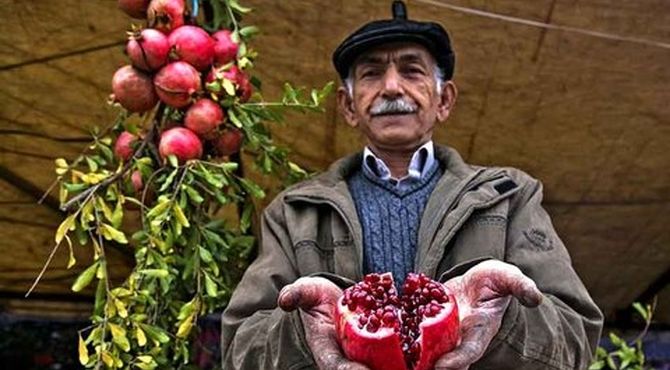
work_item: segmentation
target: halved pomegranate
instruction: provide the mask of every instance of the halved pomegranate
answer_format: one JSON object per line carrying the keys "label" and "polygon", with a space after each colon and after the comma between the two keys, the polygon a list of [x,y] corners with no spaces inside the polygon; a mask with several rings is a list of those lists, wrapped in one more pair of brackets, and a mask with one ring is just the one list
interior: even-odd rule
{"label": "halved pomegranate", "polygon": [[439,357],[455,348],[460,340],[458,307],[454,296],[441,284],[422,274],[410,273],[403,284],[402,294],[398,296],[391,273],[366,275],[362,281],[346,289],[335,308],[335,316],[337,339],[347,358],[365,365],[374,370],[423,370],[432,369]]}

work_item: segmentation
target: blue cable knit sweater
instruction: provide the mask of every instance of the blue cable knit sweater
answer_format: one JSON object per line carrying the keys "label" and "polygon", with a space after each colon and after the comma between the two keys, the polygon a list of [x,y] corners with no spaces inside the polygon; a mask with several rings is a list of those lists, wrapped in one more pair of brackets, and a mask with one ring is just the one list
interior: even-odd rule
{"label": "blue cable knit sweater", "polygon": [[382,180],[373,174],[361,168],[349,178],[348,185],[354,201],[363,231],[364,257],[363,267],[365,274],[375,272],[392,272],[396,282],[400,284],[413,269],[419,226],[426,203],[442,174],[442,170],[436,162],[420,179],[406,187],[396,187],[388,181]]}

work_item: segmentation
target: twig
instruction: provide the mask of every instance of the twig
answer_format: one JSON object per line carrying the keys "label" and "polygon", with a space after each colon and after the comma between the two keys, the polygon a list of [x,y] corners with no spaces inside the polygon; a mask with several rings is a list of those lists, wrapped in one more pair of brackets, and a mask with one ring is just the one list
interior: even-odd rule
{"label": "twig", "polygon": [[[24,297],[27,298],[35,288],[43,276],[45,272],[52,260],[62,241],[62,240],[55,245],[41,271],[27,292]],[[92,191],[84,201],[84,204],[88,202],[94,193]],[[82,208],[80,208],[75,214],[75,219],[80,212]]]}
{"label": "twig", "polygon": [[129,171],[133,164],[132,159],[136,158],[144,149],[149,142],[153,139],[156,130],[157,122],[161,121],[162,110],[160,107],[152,126],[148,134],[144,138],[140,145],[129,160],[124,165],[122,169],[111,176],[106,178],[101,182],[72,198],[59,208],[63,211],[68,211],[72,206],[76,204],[82,199],[95,192],[99,189],[107,186],[115,181]]}

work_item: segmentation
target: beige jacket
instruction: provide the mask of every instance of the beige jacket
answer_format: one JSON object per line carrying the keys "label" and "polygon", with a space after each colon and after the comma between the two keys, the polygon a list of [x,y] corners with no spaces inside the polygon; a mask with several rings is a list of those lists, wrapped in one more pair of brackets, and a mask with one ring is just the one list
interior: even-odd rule
{"label": "beige jacket", "polygon": [[[420,223],[415,269],[443,281],[463,273],[474,264],[491,258],[514,264],[535,282],[546,297],[538,308],[526,308],[513,300],[505,314],[501,328],[482,359],[472,366],[471,370],[486,369],[587,369],[602,330],[603,317],[572,267],[569,255],[554,229],[548,215],[541,205],[543,188],[540,183],[521,171],[511,168],[487,168],[467,165],[454,149],[436,146],[436,157],[445,171],[429,199]],[[222,317],[222,360],[224,369],[315,369],[315,364],[305,340],[299,316],[295,313],[286,313],[276,307],[279,289],[303,275],[324,275],[343,286],[362,279],[362,234],[355,207],[346,183],[347,176],[361,166],[361,152],[336,162],[326,173],[287,189],[268,206],[262,217],[262,231],[258,258],[250,265]]]}

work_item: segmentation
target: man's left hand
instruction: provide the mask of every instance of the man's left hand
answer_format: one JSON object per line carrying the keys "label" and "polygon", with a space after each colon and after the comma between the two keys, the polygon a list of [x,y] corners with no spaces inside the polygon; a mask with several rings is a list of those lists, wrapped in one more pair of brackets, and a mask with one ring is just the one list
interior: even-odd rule
{"label": "man's left hand", "polygon": [[463,275],[451,279],[444,284],[455,296],[458,304],[461,329],[461,343],[452,351],[444,355],[437,361],[435,369],[446,370],[467,370],[469,366],[481,358],[493,338],[499,331],[504,313],[513,296],[522,304],[528,307],[537,307],[541,302],[543,297],[533,281],[522,273],[516,266],[496,260],[489,260],[478,264]]}

